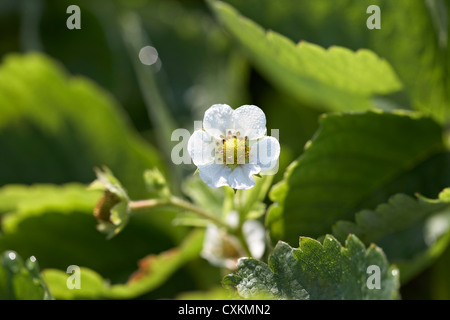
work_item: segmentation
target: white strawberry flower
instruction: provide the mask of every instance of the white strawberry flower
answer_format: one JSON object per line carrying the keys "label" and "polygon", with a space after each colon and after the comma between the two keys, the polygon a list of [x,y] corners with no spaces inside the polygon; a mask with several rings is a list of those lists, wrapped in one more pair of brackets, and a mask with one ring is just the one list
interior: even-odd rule
{"label": "white strawberry flower", "polygon": [[[214,224],[211,223],[206,229],[201,256],[213,265],[220,267],[224,267],[232,270],[236,269],[238,259],[247,255],[240,241],[235,236],[228,233]],[[261,259],[265,251],[265,237],[266,237],[264,225],[260,222],[256,220],[247,220],[242,224],[242,229],[245,241],[252,257],[256,259]],[[239,215],[237,211],[232,211],[227,214],[226,220],[227,224],[233,228],[238,227],[239,221]]]}
{"label": "white strawberry flower", "polygon": [[189,139],[187,149],[194,163],[198,168],[201,179],[211,187],[229,186],[235,189],[250,189],[256,184],[253,175],[266,174],[277,165],[280,152],[280,145],[277,139],[266,135],[266,118],[264,112],[255,105],[244,105],[234,110],[226,104],[215,104],[205,111],[203,122],[203,130],[196,130]]}

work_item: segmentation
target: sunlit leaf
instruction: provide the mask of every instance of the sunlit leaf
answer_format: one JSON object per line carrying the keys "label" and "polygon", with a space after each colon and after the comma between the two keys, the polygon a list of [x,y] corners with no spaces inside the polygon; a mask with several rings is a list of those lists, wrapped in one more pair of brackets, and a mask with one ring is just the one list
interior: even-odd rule
{"label": "sunlit leaf", "polygon": [[[273,30],[286,36],[295,42],[302,40],[313,42],[324,47],[339,45],[355,50],[362,48],[370,49],[388,61],[404,85],[405,95],[393,97],[400,106],[415,108],[432,115],[436,120],[443,121],[450,116],[449,94],[450,90],[449,37],[449,29],[448,25],[450,6],[445,0],[432,0],[428,1],[418,0],[373,0],[369,2],[354,0],[334,0],[331,5],[329,0],[245,0],[225,0],[240,11],[245,16],[251,19],[266,29]],[[370,15],[365,12],[370,4],[379,6],[381,13],[381,29],[371,30],[366,27],[366,22]],[[396,45],[386,45],[393,42]]]}
{"label": "sunlit leaf", "polygon": [[5,251],[0,256],[0,299],[5,300],[48,300],[53,298],[44,281],[40,275],[39,267],[36,258],[33,256],[28,259],[24,262],[20,256],[15,251]]}
{"label": "sunlit leaf", "polygon": [[240,209],[244,215],[245,214],[247,219],[256,219],[263,215],[265,211],[265,205],[263,202],[267,195],[269,189],[270,189],[273,179],[273,175],[263,175],[260,177],[255,177],[256,184],[253,188],[238,193],[238,196],[240,196],[239,202],[241,203]]}
{"label": "sunlit leaf", "polygon": [[378,205],[375,210],[363,210],[355,214],[355,222],[347,221],[338,221],[333,227],[333,235],[342,242],[349,234],[354,234],[367,245],[374,242],[382,247],[390,260],[400,268],[403,282],[408,280],[431,263],[445,249],[450,237],[445,235],[448,231],[450,216],[450,189],[446,189],[439,194],[439,199],[428,199],[423,197],[413,198],[404,194],[398,194],[390,198],[388,202]]}
{"label": "sunlit leaf", "polygon": [[[398,270],[394,267],[390,267],[382,250],[374,245],[366,249],[356,236],[349,236],[344,247],[332,236],[327,236],[322,244],[314,239],[301,237],[299,248],[293,248],[283,242],[278,243],[269,259],[268,265],[260,261],[248,258],[239,259],[238,270],[224,278],[224,284],[235,287],[240,295],[245,298],[250,298],[255,295],[264,295],[269,298],[305,300],[380,299],[389,299],[398,298],[399,277]],[[368,272],[370,266],[377,266],[379,270],[379,288],[376,289],[370,285],[371,279],[368,279],[372,272]]]}
{"label": "sunlit leaf", "polygon": [[143,180],[139,178],[144,170],[156,166],[162,167],[158,154],[152,147],[139,138],[127,122],[126,116],[111,96],[86,78],[69,76],[56,62],[41,54],[17,55],[13,54],[5,57],[0,68],[0,147],[3,155],[0,160],[0,185],[11,183],[32,183],[39,182],[62,183],[75,181],[89,183],[95,179],[94,167],[108,166],[125,186],[131,197],[143,197],[146,193]]}
{"label": "sunlit leaf", "polygon": [[374,106],[371,97],[398,91],[402,86],[390,65],[370,50],[359,50],[355,52],[343,47],[332,47],[327,50],[315,44],[302,41],[297,45],[287,38],[275,32],[267,32],[252,21],[242,16],[231,6],[220,1],[210,0],[209,4],[220,21],[231,34],[246,50],[250,58],[271,83],[295,97],[301,102],[307,102],[312,106],[332,110],[361,110],[368,109]]}
{"label": "sunlit leaf", "polygon": [[[275,204],[271,206],[267,219],[268,224],[272,231],[274,239],[282,239],[292,244],[296,239],[298,233],[308,236],[315,237],[331,232],[331,227],[336,221],[350,219],[372,195],[377,195],[384,187],[389,187],[390,195],[404,191],[407,185],[417,185],[413,182],[421,179],[421,172],[410,176],[401,183],[393,184],[398,178],[410,172],[415,173],[414,169],[443,150],[442,132],[440,127],[431,119],[412,113],[360,112],[356,113],[326,115],[320,119],[321,127],[306,148],[304,154],[290,166],[283,180],[272,189],[270,195]],[[448,165],[444,163],[444,167],[433,167],[440,178],[430,182],[438,185],[450,177],[450,172],[444,173]],[[382,196],[377,200],[386,201]],[[419,187],[415,192],[423,192]]]}
{"label": "sunlit leaf", "polygon": [[170,221],[174,217],[174,213],[170,211],[147,212],[134,215],[128,223],[127,227],[117,236],[108,241],[96,228],[97,222],[93,214],[94,208],[103,193],[95,190],[88,190],[87,186],[73,183],[60,186],[36,184],[32,186],[14,185],[6,186],[0,189],[0,203],[8,203],[8,208],[2,209],[0,244],[0,251],[13,250],[27,256],[33,256],[37,257],[42,268],[56,268],[65,271],[69,265],[76,265],[89,268],[116,282],[131,274],[135,268],[136,261],[146,255],[163,251],[175,246],[179,239],[185,238],[186,230],[171,226]]}
{"label": "sunlit leaf", "polygon": [[68,288],[66,284],[69,275],[63,271],[54,269],[45,269],[42,275],[56,299],[129,299],[136,298],[159,287],[163,283],[177,270],[187,262],[198,257],[202,246],[203,236],[203,231],[197,230],[189,235],[179,247],[157,254],[152,254],[141,259],[138,263],[139,269],[133,273],[126,283],[122,284],[111,284],[99,274],[92,270],[87,268],[80,268],[80,280],[81,288],[76,290]]}

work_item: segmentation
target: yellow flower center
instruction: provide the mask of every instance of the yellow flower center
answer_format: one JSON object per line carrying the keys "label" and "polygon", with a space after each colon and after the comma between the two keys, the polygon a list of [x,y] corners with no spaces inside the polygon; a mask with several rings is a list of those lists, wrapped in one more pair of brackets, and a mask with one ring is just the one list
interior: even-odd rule
{"label": "yellow flower center", "polygon": [[247,137],[241,137],[239,131],[235,132],[230,131],[229,129],[227,137],[221,136],[222,141],[216,143],[217,149],[216,147],[217,162],[222,163],[233,169],[240,165],[249,163],[249,153],[250,149],[249,145],[249,141]]}

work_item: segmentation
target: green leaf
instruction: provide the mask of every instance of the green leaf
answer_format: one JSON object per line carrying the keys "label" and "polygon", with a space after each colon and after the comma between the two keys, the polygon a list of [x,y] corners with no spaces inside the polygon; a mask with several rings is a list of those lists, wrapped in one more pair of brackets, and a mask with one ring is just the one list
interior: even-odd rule
{"label": "green leaf", "polygon": [[240,197],[239,201],[241,204],[240,208],[241,214],[244,214],[246,219],[257,219],[265,213],[265,205],[263,202],[267,195],[268,190],[271,186],[273,179],[273,175],[263,175],[260,177],[255,177],[256,184],[253,188],[246,190],[240,190],[237,196]]}
{"label": "green leaf", "polygon": [[0,185],[11,183],[55,183],[76,182],[89,183],[95,179],[93,168],[106,165],[114,172],[132,197],[144,197],[146,193],[143,180],[136,177],[141,177],[143,170],[157,166],[162,167],[161,161],[155,149],[145,143],[134,131],[127,122],[126,116],[111,96],[86,78],[69,76],[56,62],[41,54],[32,54],[22,55],[12,54],[5,57],[0,69],[0,147],[3,155],[0,161]]}
{"label": "green leaf", "polygon": [[[338,45],[353,49],[366,48],[375,52],[388,61],[404,85],[405,95],[393,97],[402,107],[411,107],[430,114],[436,119],[441,121],[450,116],[449,95],[450,90],[449,37],[449,29],[448,25],[450,6],[445,0],[433,0],[429,1],[417,0],[373,0],[369,3],[357,0],[335,0],[331,2],[327,0],[277,0],[226,0],[243,14],[265,28],[279,32],[294,41],[302,40],[311,41],[324,47]],[[369,30],[366,26],[366,21],[369,16],[366,12],[368,5],[379,5],[381,12],[381,30]],[[385,45],[388,43],[395,43],[395,45]]]}
{"label": "green leaf", "polygon": [[169,186],[164,175],[156,168],[144,171],[144,180],[148,191],[151,197],[154,197],[166,199],[170,197],[171,193]]}
{"label": "green leaf", "polygon": [[[394,2],[387,0],[382,0],[379,5],[382,9],[382,33],[375,32],[369,35],[371,46],[378,52],[391,62],[410,96],[412,107],[430,115],[440,122],[448,121],[450,115],[450,61],[448,57],[450,56],[448,14],[449,2],[444,0],[435,0],[427,1],[415,0],[411,1],[403,0]],[[386,46],[387,41],[394,42],[396,46]],[[409,20],[413,23],[404,23]]]}
{"label": "green leaf", "polygon": [[[197,174],[187,177],[182,183],[181,188],[184,194],[190,198],[193,203],[202,208],[207,210],[216,217],[221,219],[226,216],[228,208],[230,209],[226,195],[228,191],[223,188],[210,188],[203,182]],[[198,216],[198,214],[187,211],[179,213],[173,222],[176,225],[181,225],[202,227],[206,227],[210,222],[209,220]]]}
{"label": "green leaf", "polygon": [[[398,270],[394,267],[390,267],[382,250],[374,245],[366,249],[361,241],[354,235],[349,236],[344,247],[332,236],[326,235],[323,244],[311,238],[301,237],[299,248],[295,249],[283,242],[278,243],[269,259],[269,264],[267,265],[260,261],[249,258],[241,258],[238,263],[238,270],[224,279],[224,284],[234,286],[242,297],[249,298],[255,295],[261,295],[278,299],[316,300],[321,299],[331,300],[338,299],[389,299],[398,298],[399,278]],[[375,265],[379,267],[379,290],[368,285],[372,284],[371,273],[368,268]]]}
{"label": "green leaf", "polygon": [[380,205],[374,210],[363,210],[355,214],[355,222],[345,221],[338,221],[333,227],[333,235],[342,242],[349,234],[354,234],[367,245],[374,242],[383,247],[389,259],[399,267],[402,275],[402,282],[406,282],[421,271],[440,255],[450,240],[450,236],[442,236],[448,233],[448,223],[443,223],[442,218],[450,219],[450,189],[446,189],[440,193],[438,199],[431,200],[420,196],[416,199],[404,194],[398,194],[390,198],[388,202]]}
{"label": "green leaf", "polygon": [[68,285],[68,281],[72,274],[56,269],[44,269],[42,272],[42,276],[48,285],[55,299],[60,300],[72,300],[77,298],[86,299],[99,299],[104,291],[106,290],[106,284],[101,275],[91,269],[84,267],[80,267],[77,272],[79,272],[79,281],[80,287],[71,289]]}
{"label": "green leaf", "polygon": [[[182,186],[183,192],[196,204],[200,207],[208,210],[219,218],[225,219],[230,212],[234,210],[240,211],[244,215],[246,220],[251,219],[256,219],[263,215],[265,211],[265,205],[262,201],[264,200],[271,185],[273,179],[273,175],[266,175],[259,177],[255,177],[256,185],[252,188],[248,190],[238,190],[235,196],[233,189],[228,187],[220,188],[210,188],[196,175],[186,178]],[[185,212],[178,215],[174,222],[177,224],[206,227],[211,222],[207,220],[189,212]],[[235,197],[239,198],[237,208],[235,202]]]}
{"label": "green leaf", "polygon": [[389,199],[389,203],[381,204],[374,210],[363,210],[355,214],[355,222],[345,221],[338,221],[333,227],[333,234],[337,239],[341,241],[346,238],[349,233],[355,234],[362,241],[366,244],[377,241],[387,234],[397,232],[414,223],[432,215],[447,210],[450,206],[450,189],[448,188],[441,192],[438,199],[434,200],[428,199],[420,196],[416,199],[404,194],[398,194]]}
{"label": "green leaf", "polygon": [[102,193],[92,190],[88,190],[86,186],[76,183],[72,183],[61,186],[57,186],[48,184],[36,184],[32,186],[14,185],[9,185],[0,189],[0,202],[6,199],[9,203],[9,208],[2,217],[1,225],[2,229],[2,233],[0,236],[0,246],[4,236],[16,232],[23,220],[38,217],[47,211],[51,211],[58,208],[60,214],[68,214],[74,211],[84,211],[92,213],[96,202]]}
{"label": "green leaf", "polygon": [[[450,267],[450,246],[447,246],[445,251],[437,260],[428,271],[426,280],[429,280],[424,284],[430,286],[425,289],[423,293],[427,294],[429,299],[438,300],[450,300],[450,276],[448,271]],[[448,219],[446,223],[449,223]]]}
{"label": "green leaf", "polygon": [[270,31],[266,33],[263,29],[252,21],[240,15],[233,7],[220,1],[210,0],[209,4],[219,20],[231,34],[246,50],[252,62],[257,66],[270,82],[296,98],[301,102],[306,102],[312,106],[336,111],[349,110],[366,110],[374,106],[371,97],[395,92],[400,90],[402,86],[394,72],[388,63],[369,50],[362,49],[355,52],[345,48],[336,46],[327,50],[317,45],[303,41],[297,45],[285,37],[275,32]]}
{"label": "green leaf", "polygon": [[[368,41],[373,33],[383,32],[384,28],[374,32],[366,27],[366,21],[369,16],[365,14],[369,3],[356,0],[336,0],[331,3],[327,0],[317,0],[313,1],[305,0],[279,0],[275,2],[270,0],[248,0],[244,1],[236,0],[226,0],[226,2],[231,4],[245,16],[267,29],[273,30],[282,34],[294,41],[304,39],[307,41],[313,41],[318,44],[325,47],[333,45],[338,45],[356,49],[359,48],[370,48]],[[382,22],[384,27],[385,20],[385,14],[382,8]],[[374,0],[369,4],[379,4],[379,1]]]}
{"label": "green leaf", "polygon": [[24,262],[20,256],[15,251],[5,251],[0,256],[0,299],[17,300],[48,300],[53,298],[45,283],[40,275],[38,264],[34,256],[31,257]]}
{"label": "green leaf", "polygon": [[96,229],[97,221],[93,214],[93,210],[98,200],[101,196],[101,192],[94,190],[88,190],[86,186],[74,183],[60,186],[36,184],[32,186],[11,185],[0,188],[0,203],[4,203],[4,199],[10,202],[7,211],[1,217],[0,251],[9,250],[14,250],[24,255],[37,257],[42,268],[56,268],[65,271],[69,265],[77,265],[92,269],[114,282],[118,282],[135,270],[135,261],[150,253],[160,252],[176,246],[179,241],[185,237],[186,230],[179,228],[174,228],[170,223],[174,216],[174,212],[165,210],[154,211],[133,215],[128,222],[127,227],[117,236],[109,240]]}
{"label": "green leaf", "polygon": [[196,205],[209,211],[218,217],[222,217],[223,202],[225,197],[225,193],[224,188],[210,188],[200,179],[199,175],[195,175],[189,177],[185,179],[182,185],[182,189],[183,193],[189,197]]}
{"label": "green leaf", "polygon": [[139,261],[139,269],[133,273],[126,283],[122,284],[111,284],[99,274],[92,270],[87,268],[80,268],[80,289],[69,289],[66,284],[67,280],[70,275],[61,270],[51,269],[44,269],[42,275],[54,295],[55,299],[131,299],[136,298],[157,288],[162,284],[177,270],[189,261],[198,258],[202,247],[203,237],[203,232],[198,229],[189,235],[179,247],[163,252],[157,255],[149,255]]}
{"label": "green leaf", "polygon": [[[274,239],[282,239],[292,244],[296,239],[298,233],[313,237],[318,237],[329,232],[332,225],[339,220],[349,220],[373,195],[389,186],[390,195],[403,191],[406,185],[412,184],[420,178],[413,176],[396,185],[391,184],[397,179],[410,172],[444,149],[441,128],[431,119],[414,113],[369,111],[341,114],[324,115],[320,120],[321,127],[306,148],[304,154],[288,168],[283,180],[272,188],[270,196],[275,203],[270,207],[266,222],[271,229]],[[438,171],[443,168],[433,168]],[[431,182],[437,184],[438,180]],[[446,174],[448,180],[450,174]],[[419,189],[414,191],[423,192]]]}

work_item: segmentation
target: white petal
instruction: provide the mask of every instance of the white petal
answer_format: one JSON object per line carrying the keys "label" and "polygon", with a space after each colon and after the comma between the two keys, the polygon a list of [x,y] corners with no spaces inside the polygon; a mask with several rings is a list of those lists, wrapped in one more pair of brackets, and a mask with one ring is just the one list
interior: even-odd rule
{"label": "white petal", "polygon": [[270,170],[275,167],[278,163],[278,159],[280,154],[280,145],[277,139],[273,137],[268,136],[259,140],[255,143],[250,146],[250,150],[249,159],[250,164],[256,164],[260,166],[262,173],[266,172]]}
{"label": "white petal", "polygon": [[208,260],[211,264],[220,267],[224,267],[232,270],[236,269],[236,263],[238,258],[244,256],[245,252],[237,238],[227,233],[223,230],[212,224],[206,228],[201,255],[204,259]]}
{"label": "white petal", "polygon": [[264,253],[265,249],[265,230],[264,225],[260,222],[256,220],[248,220],[243,224],[242,228],[244,235],[250,251],[253,257],[257,259],[261,259]]}
{"label": "white petal", "polygon": [[228,177],[228,185],[235,189],[249,189],[256,185],[253,175],[258,174],[260,170],[259,166],[250,164],[246,164],[244,165],[240,165],[235,168]]}
{"label": "white petal", "polygon": [[234,129],[233,116],[233,109],[229,106],[225,104],[215,104],[205,111],[203,122],[203,126],[206,132],[217,139],[220,139],[220,135],[225,136],[228,129]]}
{"label": "white petal", "polygon": [[198,166],[200,178],[209,186],[215,188],[229,185],[228,184],[228,179],[231,172],[230,168],[223,164],[215,163],[203,165]]}
{"label": "white petal", "polygon": [[216,225],[210,223],[206,229],[201,256],[212,264],[220,267],[223,263],[223,257],[220,256],[222,252],[221,247],[220,231]]}
{"label": "white petal", "polygon": [[211,264],[219,267],[223,267],[227,260],[223,256],[223,245],[221,237],[222,237],[222,232],[215,224],[211,224],[207,226],[203,243],[203,247],[201,252],[201,256],[205,259],[209,261]]}
{"label": "white petal", "polygon": [[225,219],[227,224],[231,227],[235,229],[238,227],[239,221],[239,215],[237,211],[233,210],[229,212],[228,213]]}
{"label": "white petal", "polygon": [[240,136],[248,136],[249,140],[253,140],[261,138],[266,134],[266,118],[264,113],[259,107],[252,105],[244,105],[233,111],[233,119],[236,130],[240,132]]}
{"label": "white petal", "polygon": [[203,165],[213,162],[214,160],[215,145],[213,140],[209,134],[201,130],[196,130],[189,139],[187,147],[188,152],[196,166]]}

